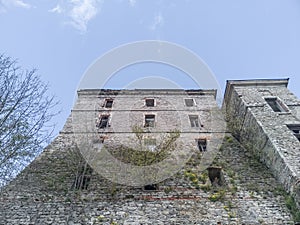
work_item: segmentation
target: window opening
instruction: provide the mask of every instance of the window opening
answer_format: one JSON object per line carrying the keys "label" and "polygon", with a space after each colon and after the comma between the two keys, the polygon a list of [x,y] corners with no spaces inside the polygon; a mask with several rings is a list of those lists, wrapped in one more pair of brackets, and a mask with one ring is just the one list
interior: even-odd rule
{"label": "window opening", "polygon": [[93,140],[93,146],[97,148],[101,148],[103,145],[105,137],[104,136],[100,136],[100,137]]}
{"label": "window opening", "polygon": [[105,137],[104,136],[100,136],[100,142],[103,143],[104,143]]}
{"label": "window opening", "polygon": [[75,179],[72,185],[73,190],[74,189],[81,190],[86,190],[88,187],[90,183],[91,177],[93,170],[88,164],[84,164],[86,165],[82,165],[79,167],[75,177]]}
{"label": "window opening", "polygon": [[148,107],[154,107],[154,103],[155,103],[154,99],[145,99],[145,105]]}
{"label": "window opening", "polygon": [[184,98],[185,104],[187,107],[191,107],[194,106],[194,99],[190,98],[192,99],[185,99]]}
{"label": "window opening", "polygon": [[107,108],[112,108],[113,100],[111,99],[106,99],[105,102],[104,107]]}
{"label": "window opening", "polygon": [[145,115],[145,125],[143,126],[148,127],[154,127],[155,119],[155,115]]}
{"label": "window opening", "polygon": [[289,129],[293,132],[294,136],[300,141],[300,125],[287,125]]}
{"label": "window opening", "polygon": [[277,98],[265,98],[265,99],[268,104],[272,109],[275,112],[285,112],[287,111],[283,105],[281,104]]}
{"label": "window opening", "polygon": [[220,186],[224,184],[224,177],[223,172],[221,167],[217,167],[211,166],[207,168],[209,178],[213,186]]}
{"label": "window opening", "polygon": [[148,184],[150,185],[146,185],[144,186],[144,190],[149,191],[153,191],[158,190],[158,184]]}
{"label": "window opening", "polygon": [[197,139],[197,143],[199,151],[202,152],[206,151],[207,149],[207,140],[205,139]]}
{"label": "window opening", "polygon": [[98,125],[98,128],[104,128],[108,127],[109,115],[102,115],[100,119],[100,121]]}
{"label": "window opening", "polygon": [[199,127],[199,119],[197,115],[189,115],[189,119],[190,121],[191,127]]}
{"label": "window opening", "polygon": [[105,140],[105,136],[99,136],[99,138],[94,140],[94,143],[99,143],[103,144]]}

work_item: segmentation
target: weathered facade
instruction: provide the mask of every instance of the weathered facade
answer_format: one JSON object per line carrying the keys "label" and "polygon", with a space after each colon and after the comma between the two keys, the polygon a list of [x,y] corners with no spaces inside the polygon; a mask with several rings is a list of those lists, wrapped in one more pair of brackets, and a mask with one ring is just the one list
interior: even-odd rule
{"label": "weathered facade", "polygon": [[[163,140],[167,134],[176,130],[180,133],[176,155],[181,155],[180,162],[171,161],[170,164],[178,163],[178,170],[186,162],[193,152],[197,151],[198,147],[206,148],[207,142],[215,147],[218,143],[215,137],[212,133],[220,132],[221,136],[225,131],[225,125],[222,129],[217,122],[216,115],[219,110],[216,111],[217,107],[215,99],[216,91],[212,90],[132,90],[93,90],[82,90],[77,93],[79,97],[72,111],[72,122],[75,140],[84,156],[90,165],[99,168],[97,172],[103,172],[102,165],[99,165],[99,160],[106,156],[97,156],[99,151],[92,142],[100,144],[100,148],[102,143],[112,148],[128,148],[139,149],[139,141],[143,142],[144,147],[154,151],[155,146],[159,146],[163,144]],[[125,169],[121,165],[116,172],[114,180],[121,176],[122,181],[117,180],[126,185],[140,186],[141,184],[150,181],[135,178],[131,185],[128,169],[126,167],[126,174],[119,174]],[[140,128],[143,132],[142,140],[137,140],[134,130],[135,127]],[[170,174],[158,174],[158,182]],[[103,175],[108,178],[111,176],[112,171],[110,170]],[[117,169],[114,161],[109,168]],[[162,168],[153,168],[163,173],[166,169],[160,170]],[[106,162],[113,159],[105,158]],[[85,141],[90,139],[90,144]],[[86,153],[84,149],[89,149]],[[141,175],[135,175],[141,178]],[[215,110],[214,115],[211,114]]]}
{"label": "weathered facade", "polygon": [[267,166],[284,186],[286,190],[293,194],[300,205],[300,100],[287,89],[288,79],[279,79],[277,80],[259,80],[237,81],[228,81],[226,91],[224,105],[226,108],[228,124],[233,134],[242,144],[259,157],[262,162]]}
{"label": "weathered facade", "polygon": [[[224,104],[226,108],[225,118],[229,120],[228,130],[224,129],[223,119],[215,101],[215,90],[80,90],[73,110],[62,131],[38,158],[1,191],[0,200],[0,224],[294,224],[296,217],[290,210],[291,206],[286,204],[287,190],[297,199],[299,167],[299,143],[296,129],[299,116],[299,100],[286,89],[287,80],[228,82]],[[180,137],[176,139],[177,159],[174,155],[172,163],[179,162],[180,168],[174,167],[171,174],[165,173],[157,179],[144,179],[138,171],[134,176],[127,167],[113,166],[109,163],[99,164],[102,149],[109,146],[118,150],[137,149],[141,146],[154,154],[160,146],[164,146],[165,135],[176,131],[180,133]],[[266,99],[274,99],[276,98],[287,112],[274,112]],[[209,171],[218,169],[218,176],[212,175]],[[135,137],[141,132],[141,142]],[[170,162],[162,157],[163,164]],[[138,133],[133,128],[138,127]],[[205,170],[208,165],[210,170]],[[162,171],[156,171],[156,175]]]}

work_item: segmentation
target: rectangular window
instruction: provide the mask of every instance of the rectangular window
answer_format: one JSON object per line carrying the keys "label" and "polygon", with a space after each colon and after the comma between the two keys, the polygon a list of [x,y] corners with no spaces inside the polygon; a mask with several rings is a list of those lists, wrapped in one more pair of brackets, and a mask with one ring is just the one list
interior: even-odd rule
{"label": "rectangular window", "polygon": [[197,145],[200,152],[203,152],[207,150],[207,140],[205,139],[197,139],[196,142],[197,140]]}
{"label": "rectangular window", "polygon": [[149,185],[145,185],[144,188],[145,191],[155,191],[159,189],[158,184],[147,184]]}
{"label": "rectangular window", "polygon": [[154,107],[155,103],[154,99],[145,99],[145,105],[148,107]]}
{"label": "rectangular window", "polygon": [[191,127],[199,127],[199,119],[197,115],[189,115],[189,119],[190,121]]}
{"label": "rectangular window", "polygon": [[195,105],[194,100],[195,99],[190,98],[192,99],[184,99],[185,103],[185,104],[187,107],[191,107]]}
{"label": "rectangular window", "polygon": [[289,129],[293,132],[294,136],[300,141],[300,125],[287,125]]}
{"label": "rectangular window", "polygon": [[100,121],[98,125],[98,128],[104,128],[108,127],[109,117],[109,115],[102,115],[100,119]]}
{"label": "rectangular window", "polygon": [[81,190],[86,190],[88,187],[89,186],[93,171],[93,169],[87,164],[80,166],[80,168],[78,168],[74,181],[72,185],[72,189]]}
{"label": "rectangular window", "polygon": [[156,139],[152,138],[145,138],[144,141],[144,145],[145,145],[147,150],[154,151],[156,147]]}
{"label": "rectangular window", "polygon": [[112,108],[113,100],[111,99],[106,99],[105,102],[104,107],[107,108]]}
{"label": "rectangular window", "polygon": [[272,109],[275,112],[286,112],[288,111],[286,107],[278,100],[279,99],[275,97],[273,98],[265,98],[265,99],[268,104]]}
{"label": "rectangular window", "polygon": [[155,121],[155,115],[145,115],[145,125],[143,126],[148,127],[154,127]]}

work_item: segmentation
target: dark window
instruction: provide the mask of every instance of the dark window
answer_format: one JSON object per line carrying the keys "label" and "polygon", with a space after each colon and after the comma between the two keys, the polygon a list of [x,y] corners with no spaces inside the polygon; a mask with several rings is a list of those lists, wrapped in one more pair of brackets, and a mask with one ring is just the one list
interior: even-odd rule
{"label": "dark window", "polygon": [[93,170],[88,164],[84,164],[86,165],[80,165],[82,166],[78,167],[78,172],[77,170],[76,175],[74,181],[72,185],[72,189],[82,190],[86,190],[88,188],[91,178],[91,177]]}
{"label": "dark window", "polygon": [[300,125],[287,125],[289,129],[293,132],[294,136],[300,141]]}
{"label": "dark window", "polygon": [[203,152],[207,150],[207,140],[205,139],[197,139],[197,145],[200,152]]}
{"label": "dark window", "polygon": [[156,139],[152,138],[145,138],[144,140],[144,144],[148,150],[153,151],[155,150],[156,146]]}
{"label": "dark window", "polygon": [[151,191],[159,190],[158,189],[158,185],[156,184],[148,184],[150,185],[145,185],[144,188],[144,190]]}
{"label": "dark window", "polygon": [[105,102],[105,106],[104,104],[105,108],[112,108],[113,100],[111,99],[106,99]]}
{"label": "dark window", "polygon": [[154,127],[155,119],[155,115],[145,115],[145,125],[143,126],[148,127]]}
{"label": "dark window", "polygon": [[154,99],[146,99],[145,102],[146,106],[149,107],[154,107]]}
{"label": "dark window", "polygon": [[100,144],[104,143],[105,137],[104,136],[100,136],[99,138],[93,140],[93,144],[99,144],[102,143]]}
{"label": "dark window", "polygon": [[191,127],[199,127],[199,119],[197,115],[189,115],[189,119],[190,121]]}
{"label": "dark window", "polygon": [[106,128],[108,126],[109,116],[110,115],[102,115],[100,119],[100,121],[98,125],[98,128]]}
{"label": "dark window", "polygon": [[265,99],[268,104],[272,109],[275,112],[286,112],[287,110],[277,98],[265,98]]}
{"label": "dark window", "polygon": [[208,172],[208,175],[211,182],[213,186],[220,186],[224,184],[224,177],[222,169],[222,167],[215,167],[211,166],[207,168]]}
{"label": "dark window", "polygon": [[194,105],[194,99],[184,99],[185,101],[185,105],[189,107],[195,106]]}

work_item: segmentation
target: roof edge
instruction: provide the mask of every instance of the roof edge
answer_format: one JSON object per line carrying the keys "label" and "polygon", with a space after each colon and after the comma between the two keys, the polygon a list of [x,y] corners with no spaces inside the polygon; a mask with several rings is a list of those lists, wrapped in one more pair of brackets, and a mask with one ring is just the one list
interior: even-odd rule
{"label": "roof edge", "polygon": [[77,91],[78,96],[87,95],[99,95],[97,96],[106,95],[117,95],[121,94],[128,95],[146,94],[153,95],[159,94],[166,95],[171,94],[178,95],[176,94],[197,95],[210,95],[214,96],[215,99],[217,94],[217,89],[81,89]]}
{"label": "roof edge", "polygon": [[227,80],[227,85],[244,86],[251,86],[256,85],[254,86],[267,85],[284,85],[287,87],[289,80],[289,78],[281,78],[277,79],[255,79],[237,80]]}
{"label": "roof edge", "polygon": [[280,86],[285,85],[283,86],[287,87],[289,82],[289,78],[280,78],[276,79],[255,79],[237,80],[227,80],[226,85],[225,93],[224,96],[223,105],[225,104],[226,106],[226,102],[228,102],[233,90],[234,86]]}

